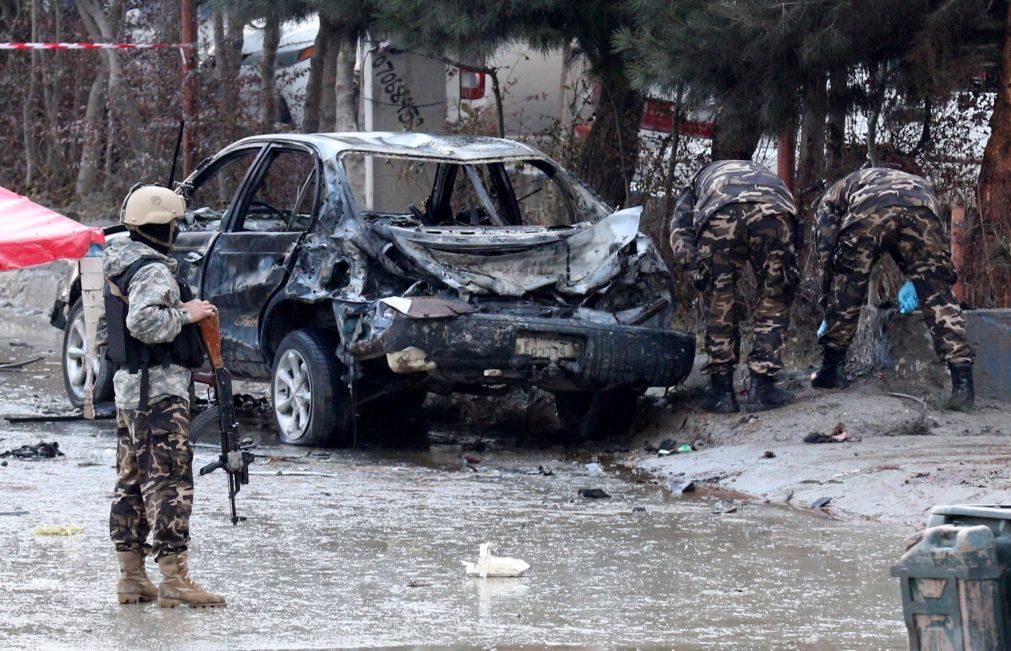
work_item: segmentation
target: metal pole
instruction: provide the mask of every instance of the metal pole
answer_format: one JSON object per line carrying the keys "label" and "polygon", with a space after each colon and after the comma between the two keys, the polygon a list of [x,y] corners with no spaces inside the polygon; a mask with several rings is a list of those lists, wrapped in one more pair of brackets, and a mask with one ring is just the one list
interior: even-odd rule
{"label": "metal pole", "polygon": [[196,137],[195,130],[196,116],[197,84],[196,72],[197,58],[196,48],[197,36],[197,16],[195,4],[195,0],[181,0],[181,43],[190,45],[182,50],[183,65],[183,81],[182,90],[184,127],[182,137],[183,177],[187,176],[194,170],[196,154],[195,149]]}

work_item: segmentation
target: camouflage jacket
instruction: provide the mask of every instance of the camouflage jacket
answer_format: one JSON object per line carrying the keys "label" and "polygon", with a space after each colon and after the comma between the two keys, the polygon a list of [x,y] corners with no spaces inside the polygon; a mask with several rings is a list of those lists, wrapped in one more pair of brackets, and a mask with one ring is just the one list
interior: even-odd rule
{"label": "camouflage jacket", "polygon": [[785,183],[775,174],[763,165],[751,161],[731,160],[713,162],[699,170],[678,196],[670,226],[670,242],[675,258],[681,265],[691,267],[696,264],[698,236],[709,218],[728,205],[740,203],[765,203],[775,212],[795,216],[797,212],[795,201]]}
{"label": "camouflage jacket", "polygon": [[[139,242],[125,238],[112,240],[103,253],[103,270],[107,280],[119,276],[134,262],[145,255],[162,259],[164,264],[152,263],[144,266],[133,276],[128,288],[129,305],[126,320],[129,331],[137,340],[150,344],[171,342],[178,336],[184,325],[190,323],[189,311],[181,307],[179,288],[173,274],[177,267],[176,261]],[[166,397],[175,396],[188,401],[191,378],[190,370],[177,365],[155,366],[149,369],[149,405]],[[118,369],[113,377],[116,406],[123,409],[138,409],[140,400],[140,374],[131,374],[125,369]]]}
{"label": "camouflage jacket", "polygon": [[814,221],[816,250],[818,255],[819,266],[825,275],[823,285],[831,280],[831,262],[839,236],[842,231],[858,221],[872,216],[885,208],[901,206],[926,208],[939,218],[943,213],[943,209],[929,182],[924,178],[894,169],[875,167],[855,171],[832,185],[821,198],[816,208]]}

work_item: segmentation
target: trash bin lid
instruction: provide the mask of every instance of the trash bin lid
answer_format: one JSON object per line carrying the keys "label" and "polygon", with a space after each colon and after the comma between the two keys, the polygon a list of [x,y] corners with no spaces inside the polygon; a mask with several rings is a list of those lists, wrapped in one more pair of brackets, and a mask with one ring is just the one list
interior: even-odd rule
{"label": "trash bin lid", "polygon": [[1002,505],[943,505],[935,506],[930,513],[933,515],[948,516],[963,516],[1007,520],[1011,520],[1011,505],[1006,504]]}
{"label": "trash bin lid", "polygon": [[964,524],[986,524],[994,530],[995,535],[1003,537],[1011,535],[1011,505],[943,505],[932,508],[927,524],[928,528],[956,522],[960,522]]}

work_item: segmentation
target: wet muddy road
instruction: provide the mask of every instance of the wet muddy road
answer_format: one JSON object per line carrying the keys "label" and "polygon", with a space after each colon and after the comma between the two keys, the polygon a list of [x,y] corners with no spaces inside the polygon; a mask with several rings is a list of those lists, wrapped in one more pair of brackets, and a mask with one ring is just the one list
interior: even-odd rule
{"label": "wet muddy road", "polygon": [[[900,649],[906,646],[896,581],[888,577],[888,566],[900,555],[901,533],[883,526],[844,524],[760,505],[738,505],[737,512],[714,514],[715,501],[675,497],[647,481],[610,472],[592,477],[579,458],[558,449],[521,449],[493,441],[474,472],[461,462],[456,432],[440,431],[432,438],[442,443],[422,448],[309,452],[265,442],[237,506],[248,519],[234,527],[228,522],[224,475],[198,478],[191,558],[197,580],[228,597],[228,608],[216,610],[160,609],[156,605],[119,606],[114,598],[115,560],[107,535],[108,506],[115,475],[111,421],[12,424],[0,428],[0,451],[40,440],[58,441],[66,457],[36,462],[10,460],[0,471],[0,648],[286,648],[395,645],[652,645],[682,648]],[[5,414],[59,407],[61,400],[49,375],[59,368],[40,364],[19,373],[0,374]],[[475,560],[479,544],[488,540],[498,554],[520,557],[532,566],[522,579],[466,579],[461,560]],[[34,535],[36,526],[74,524],[85,529],[73,537]],[[45,336],[0,329],[0,346],[19,336],[45,351]],[[580,488],[602,488],[613,497],[594,501],[577,495]],[[211,461],[213,450],[198,448],[195,466]],[[30,351],[14,347],[13,357]]]}

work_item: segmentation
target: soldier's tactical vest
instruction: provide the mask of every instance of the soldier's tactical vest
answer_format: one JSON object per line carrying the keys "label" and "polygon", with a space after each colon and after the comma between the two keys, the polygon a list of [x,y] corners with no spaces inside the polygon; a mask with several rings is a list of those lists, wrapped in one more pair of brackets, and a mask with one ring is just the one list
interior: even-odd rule
{"label": "soldier's tactical vest", "polygon": [[[148,369],[159,364],[164,367],[173,364],[187,368],[199,368],[204,363],[205,355],[199,328],[196,324],[185,324],[180,333],[172,342],[159,344],[146,344],[131,335],[127,326],[129,284],[138,271],[148,264],[164,264],[159,258],[145,256],[135,261],[121,274],[114,279],[108,279],[103,290],[108,337],[107,359],[119,368],[126,368],[130,374],[141,373],[140,394],[140,410],[148,407],[149,388]],[[188,284],[180,278],[176,277],[182,303],[193,299],[193,294]]]}

